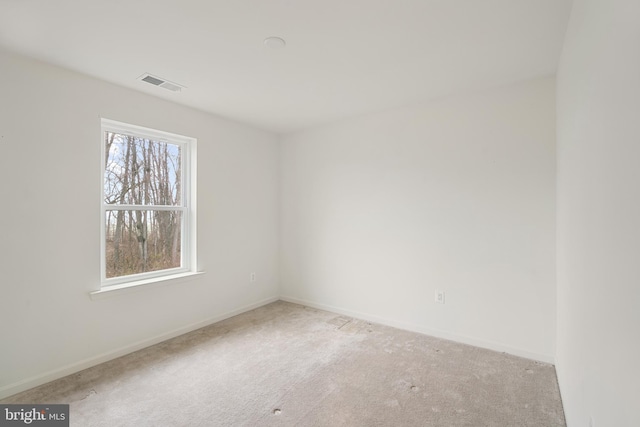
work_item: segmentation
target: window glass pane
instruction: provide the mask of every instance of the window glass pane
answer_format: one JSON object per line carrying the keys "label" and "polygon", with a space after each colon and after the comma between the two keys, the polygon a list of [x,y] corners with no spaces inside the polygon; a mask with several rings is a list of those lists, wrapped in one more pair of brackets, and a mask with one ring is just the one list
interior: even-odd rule
{"label": "window glass pane", "polygon": [[104,204],[159,205],[177,206],[182,205],[181,160],[181,145],[107,131],[104,133],[105,143]]}
{"label": "window glass pane", "polygon": [[105,250],[106,278],[110,278],[181,267],[181,238],[182,216],[180,211],[132,210],[107,210],[105,220],[105,238],[106,246]]}

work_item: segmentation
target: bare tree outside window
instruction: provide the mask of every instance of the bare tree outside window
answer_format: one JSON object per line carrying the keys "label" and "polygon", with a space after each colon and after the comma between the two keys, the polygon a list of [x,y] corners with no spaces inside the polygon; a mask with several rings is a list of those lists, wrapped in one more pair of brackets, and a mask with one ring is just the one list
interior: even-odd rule
{"label": "bare tree outside window", "polygon": [[103,134],[105,151],[103,203],[104,219],[104,263],[106,279],[182,267],[182,237],[185,206],[183,191],[183,144],[114,131],[105,130]]}

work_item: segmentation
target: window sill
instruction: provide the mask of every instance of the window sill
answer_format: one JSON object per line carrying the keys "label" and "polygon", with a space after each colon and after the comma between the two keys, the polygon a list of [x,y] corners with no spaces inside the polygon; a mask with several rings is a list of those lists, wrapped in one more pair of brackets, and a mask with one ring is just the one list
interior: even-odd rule
{"label": "window sill", "polygon": [[173,284],[177,281],[184,281],[193,279],[200,275],[205,274],[202,270],[197,272],[188,272],[159,277],[124,283],[115,285],[107,286],[95,291],[90,292],[89,294],[92,300],[95,300],[118,295],[126,293],[138,291],[144,288],[145,289]]}

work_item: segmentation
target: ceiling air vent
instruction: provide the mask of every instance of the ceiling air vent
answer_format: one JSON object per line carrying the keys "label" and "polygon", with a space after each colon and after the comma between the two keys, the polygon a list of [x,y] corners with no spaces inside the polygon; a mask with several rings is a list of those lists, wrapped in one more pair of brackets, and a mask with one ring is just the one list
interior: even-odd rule
{"label": "ceiling air vent", "polygon": [[180,92],[184,87],[184,86],[174,83],[146,73],[139,77],[139,80],[143,81],[150,84],[175,92]]}

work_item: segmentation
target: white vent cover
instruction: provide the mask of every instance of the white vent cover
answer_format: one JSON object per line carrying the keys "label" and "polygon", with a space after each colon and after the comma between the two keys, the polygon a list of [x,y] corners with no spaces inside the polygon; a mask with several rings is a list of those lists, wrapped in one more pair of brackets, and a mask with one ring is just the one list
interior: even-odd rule
{"label": "white vent cover", "polygon": [[169,81],[147,73],[141,75],[138,79],[145,82],[174,92],[179,92],[185,87],[183,86]]}

